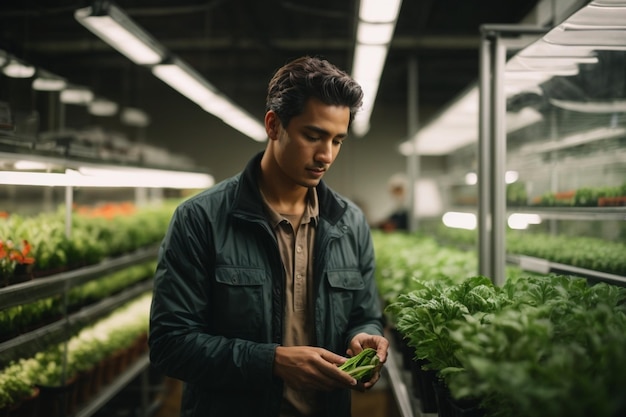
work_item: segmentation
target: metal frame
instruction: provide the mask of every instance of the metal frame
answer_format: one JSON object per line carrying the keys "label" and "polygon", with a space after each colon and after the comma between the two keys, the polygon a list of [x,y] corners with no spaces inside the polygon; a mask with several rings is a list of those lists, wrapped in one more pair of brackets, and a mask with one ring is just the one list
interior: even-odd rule
{"label": "metal frame", "polygon": [[506,99],[504,91],[504,74],[507,50],[510,45],[507,38],[515,38],[519,39],[520,35],[540,35],[546,33],[547,29],[533,26],[515,25],[482,25],[481,33],[479,91],[479,129],[478,152],[478,188],[479,200],[477,224],[478,232],[479,274],[490,277],[495,284],[501,285],[505,279],[506,249],[505,239],[506,225],[506,186],[505,182],[506,162]]}

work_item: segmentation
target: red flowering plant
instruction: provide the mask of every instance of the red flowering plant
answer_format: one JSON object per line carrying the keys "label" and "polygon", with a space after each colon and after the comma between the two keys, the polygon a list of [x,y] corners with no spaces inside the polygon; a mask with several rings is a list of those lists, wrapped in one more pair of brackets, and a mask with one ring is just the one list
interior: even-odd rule
{"label": "red flowering plant", "polygon": [[22,240],[20,248],[10,240],[6,241],[0,240],[0,278],[3,284],[8,285],[18,269],[21,267],[27,267],[35,263],[35,258],[28,255],[31,251],[31,246],[27,240]]}

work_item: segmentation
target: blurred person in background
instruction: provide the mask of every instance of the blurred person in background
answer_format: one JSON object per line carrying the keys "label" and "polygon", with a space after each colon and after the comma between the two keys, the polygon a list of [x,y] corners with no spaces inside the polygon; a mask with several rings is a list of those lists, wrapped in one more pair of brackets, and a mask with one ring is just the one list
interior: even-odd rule
{"label": "blurred person in background", "polygon": [[375,349],[382,363],[387,359],[388,342],[383,336],[381,307],[374,278],[375,264],[370,229],[360,208],[332,190],[321,180],[336,158],[362,100],[362,89],[350,76],[322,58],[302,57],[279,68],[269,83],[266,101],[265,128],[269,139],[265,150],[252,158],[242,172],[185,201],[176,210],[159,252],[150,319],[150,355],[152,364],[167,375],[184,381],[181,415],[187,417],[236,416],[309,416],[350,417],[351,389],[367,390],[380,378],[378,370],[368,382],[360,383],[337,367],[367,347]]}
{"label": "blurred person in background", "polygon": [[388,187],[394,207],[390,215],[379,223],[377,227],[385,231],[409,231],[409,210],[407,206],[407,193],[408,181],[403,174],[395,174],[388,180]]}

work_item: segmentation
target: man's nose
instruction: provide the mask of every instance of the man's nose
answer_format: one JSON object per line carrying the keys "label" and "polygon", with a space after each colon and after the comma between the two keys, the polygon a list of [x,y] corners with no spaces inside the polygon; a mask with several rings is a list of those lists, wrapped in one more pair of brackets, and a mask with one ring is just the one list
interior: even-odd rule
{"label": "man's nose", "polygon": [[333,159],[333,141],[321,141],[316,153],[316,160],[323,163],[330,164]]}

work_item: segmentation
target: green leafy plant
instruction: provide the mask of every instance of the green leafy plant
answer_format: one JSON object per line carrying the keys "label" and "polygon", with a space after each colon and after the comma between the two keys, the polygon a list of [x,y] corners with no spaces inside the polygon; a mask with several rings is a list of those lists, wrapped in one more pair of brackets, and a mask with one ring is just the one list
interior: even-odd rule
{"label": "green leafy plant", "polygon": [[366,348],[358,354],[350,358],[339,367],[342,371],[346,372],[358,381],[366,382],[370,379],[374,373],[381,365],[375,349],[371,348]]}

